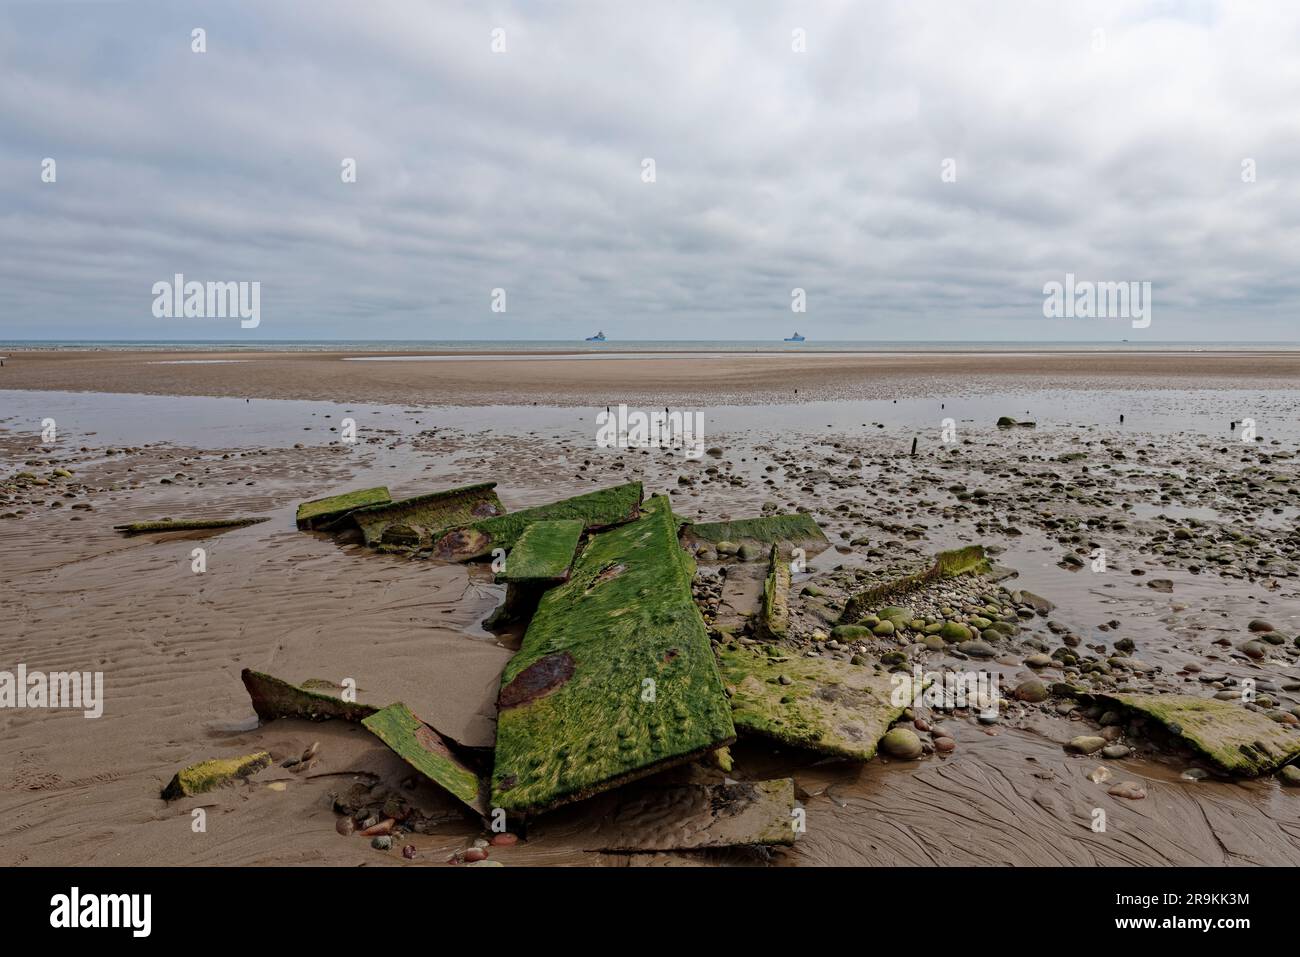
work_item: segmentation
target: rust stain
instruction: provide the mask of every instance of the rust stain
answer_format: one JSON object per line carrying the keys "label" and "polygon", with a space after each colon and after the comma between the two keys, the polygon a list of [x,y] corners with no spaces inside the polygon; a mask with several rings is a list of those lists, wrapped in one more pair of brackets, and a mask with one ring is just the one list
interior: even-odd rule
{"label": "rust stain", "polygon": [[575,667],[574,659],[569,652],[565,651],[545,656],[524,669],[507,685],[501,689],[498,701],[499,708],[505,709],[528,703],[553,692],[572,677]]}
{"label": "rust stain", "polygon": [[435,553],[439,558],[448,559],[460,554],[480,551],[487,541],[487,536],[478,530],[470,528],[458,528],[451,531],[438,540],[434,548]]}
{"label": "rust stain", "polygon": [[418,744],[427,751],[440,755],[449,756],[450,752],[445,743],[437,733],[423,723],[415,729],[414,736]]}
{"label": "rust stain", "polygon": [[477,517],[491,517],[499,514],[499,510],[495,504],[490,501],[481,501],[474,506],[471,513]]}

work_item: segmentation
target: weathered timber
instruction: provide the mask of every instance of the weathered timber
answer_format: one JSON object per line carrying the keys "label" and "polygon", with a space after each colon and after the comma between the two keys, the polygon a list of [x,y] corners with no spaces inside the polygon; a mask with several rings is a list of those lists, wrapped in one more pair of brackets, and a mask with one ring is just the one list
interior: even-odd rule
{"label": "weathered timber", "polygon": [[554,584],[568,579],[579,542],[585,528],[584,522],[577,519],[563,520],[534,522],[525,529],[506,558],[503,572],[498,576],[499,580],[519,584]]}
{"label": "weathered timber", "polygon": [[756,734],[785,744],[839,757],[866,761],[875,756],[878,742],[911,702],[916,691],[908,675],[896,679],[868,668],[834,660],[801,657],[796,649],[787,656],[774,645],[758,651],[731,642],[719,651],[720,668],[731,693],[732,718],[738,732]]}
{"label": "weathered timber", "polygon": [[[357,509],[349,513],[337,524],[354,525],[360,529],[366,544],[375,547],[385,546],[398,549],[427,547],[448,529],[493,516],[502,516],[506,511],[495,491],[496,482],[486,482],[412,497]],[[393,540],[385,541],[385,533],[392,526],[397,526]]]}
{"label": "weathered timber", "polygon": [[589,493],[546,505],[526,509],[452,529],[434,542],[433,557],[451,561],[468,561],[487,556],[495,549],[511,549],[527,528],[536,522],[574,519],[582,521],[585,529],[590,531],[630,522],[638,517],[643,494],[641,482],[634,482]]}
{"label": "weathered timber", "polygon": [[176,773],[162,792],[162,799],[167,800],[203,793],[228,783],[247,778],[272,764],[269,752],[261,751],[243,757],[213,759],[189,766]]}
{"label": "weathered timber", "polygon": [[502,675],[491,804],[513,812],[534,813],[591,795],[731,744],[735,732],[705,628],[692,596],[693,561],[679,546],[666,498],[651,498],[639,520],[592,536],[566,582],[545,592],[518,651]]}
{"label": "weathered timber", "polygon": [[761,612],[759,620],[759,632],[762,636],[774,639],[784,638],[788,632],[790,614],[789,609],[789,598],[792,576],[790,562],[782,555],[779,545],[773,544],[770,552],[768,572],[764,585]]}
{"label": "weathered timber", "polygon": [[455,744],[417,717],[404,705],[399,702],[377,711],[364,719],[361,723],[399,756],[418,771],[481,815],[488,815],[487,785],[471,767],[455,753]]}
{"label": "weathered timber", "polygon": [[385,487],[373,487],[300,503],[297,510],[296,521],[297,527],[302,530],[314,529],[335,522],[356,509],[391,502],[389,490]]}
{"label": "weathered timber", "polygon": [[255,712],[263,722],[285,717],[319,720],[339,719],[358,723],[378,710],[375,706],[346,701],[339,697],[301,686],[296,686],[273,676],[246,668],[241,671],[241,678],[250,696]]}
{"label": "weathered timber", "polygon": [[829,541],[816,521],[808,513],[794,513],[712,523],[688,523],[682,530],[683,539],[690,543],[706,542],[715,545],[721,542],[730,542],[738,545],[748,543],[763,545],[782,543],[803,549],[807,554],[816,554],[829,546]]}
{"label": "weathered timber", "polygon": [[253,525],[268,521],[269,517],[245,517],[230,519],[189,519],[150,521],[125,524],[114,526],[114,530],[127,534],[137,534],[163,532],[239,528]]}
{"label": "weathered timber", "polygon": [[1261,713],[1249,710],[1238,703],[1189,695],[1167,694],[1113,693],[1092,694],[1082,693],[1076,697],[1119,706],[1153,719],[1173,734],[1183,739],[1222,770],[1241,776],[1254,777],[1269,773],[1300,756],[1300,732]]}
{"label": "weathered timber", "polygon": [[903,596],[935,581],[952,578],[967,574],[983,574],[991,568],[982,545],[974,545],[938,553],[934,563],[929,569],[876,585],[855,594],[847,601],[839,622],[846,624],[855,623],[884,603]]}

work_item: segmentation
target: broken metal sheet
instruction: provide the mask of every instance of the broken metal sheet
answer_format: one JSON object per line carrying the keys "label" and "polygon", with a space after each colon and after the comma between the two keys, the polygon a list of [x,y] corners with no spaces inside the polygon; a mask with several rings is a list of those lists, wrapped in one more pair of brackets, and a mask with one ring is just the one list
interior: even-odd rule
{"label": "broken metal sheet", "polygon": [[130,535],[135,534],[180,531],[221,529],[230,529],[250,526],[268,521],[269,517],[246,517],[231,519],[191,519],[150,521],[125,524],[114,526],[114,530]]}
{"label": "broken metal sheet", "polygon": [[580,836],[585,847],[610,852],[644,852],[689,850],[754,845],[792,845],[795,841],[795,819],[796,799],[792,778],[763,781],[671,786],[634,786],[602,797],[590,813],[598,822],[593,834]]}
{"label": "broken metal sheet", "polygon": [[403,704],[395,703],[366,717],[361,723],[407,763],[481,815],[486,816],[488,812],[486,782],[454,752],[455,744],[417,717]]}
{"label": "broken metal sheet", "polygon": [[[353,510],[341,520],[341,524],[353,524],[361,529],[366,544],[376,548],[382,545],[398,549],[426,547],[447,529],[494,516],[503,516],[506,510],[495,492],[496,482],[486,482],[417,496]],[[385,540],[385,533],[392,526],[399,526],[392,541]]]}
{"label": "broken metal sheet", "polygon": [[990,567],[983,546],[973,545],[938,553],[933,566],[921,572],[875,585],[850,597],[840,618],[840,623],[854,624],[886,602],[897,599],[932,582],[968,574],[984,574]]}
{"label": "broken metal sheet", "polygon": [[336,521],[356,509],[391,502],[389,490],[385,487],[375,487],[304,502],[297,507],[296,524],[300,530],[315,529]]}
{"label": "broken metal sheet", "polygon": [[511,549],[527,528],[535,522],[574,519],[581,520],[587,530],[601,529],[635,520],[640,513],[643,490],[639,481],[588,493],[546,505],[531,508],[451,529],[434,541],[432,557],[450,561],[469,561],[490,555],[494,549]]}
{"label": "broken metal sheet", "polygon": [[766,652],[730,643],[720,649],[719,661],[723,677],[731,693],[732,718],[738,731],[757,734],[790,745],[840,757],[866,761],[875,756],[878,742],[911,703],[915,692],[910,676],[902,675],[900,680],[869,668],[829,659],[816,659],[783,654],[773,647]]}
{"label": "broken metal sheet", "polygon": [[1140,713],[1157,721],[1172,733],[1182,738],[1222,769],[1233,774],[1252,777],[1270,773],[1300,755],[1300,733],[1262,713],[1249,710],[1237,703],[1186,695],[1105,693],[1087,696],[1102,702],[1113,703]]}
{"label": "broken metal sheet", "polygon": [[165,801],[207,792],[230,782],[245,779],[270,766],[271,758],[269,752],[261,751],[249,755],[235,758],[223,758],[213,759],[189,766],[176,773],[160,795]]}
{"label": "broken metal sheet", "polygon": [[316,720],[339,719],[358,723],[379,709],[373,706],[351,702],[308,686],[312,684],[337,690],[337,686],[315,678],[298,687],[271,675],[244,668],[240,674],[260,721],[267,721],[288,717]]}
{"label": "broken metal sheet", "polygon": [[569,580],[545,592],[517,653],[504,671],[501,682],[492,793],[492,806],[529,814],[583,798],[715,750],[734,741],[735,733],[710,644],[692,593],[693,562],[679,545],[666,498],[654,497],[637,520],[593,536],[575,564]]}
{"label": "broken metal sheet", "polygon": [[738,545],[749,543],[764,545],[782,543],[803,549],[808,555],[814,555],[829,547],[829,542],[819,525],[806,512],[721,522],[688,524],[682,530],[683,539],[689,543],[707,542],[714,545],[720,542],[730,542]]}
{"label": "broken metal sheet", "polygon": [[792,574],[789,562],[782,555],[778,545],[773,544],[769,557],[769,567],[764,586],[759,627],[760,634],[768,638],[779,639],[786,637],[790,620],[789,602]]}
{"label": "broken metal sheet", "polygon": [[504,569],[498,580],[520,584],[553,584],[567,580],[585,526],[583,521],[576,519],[534,522],[525,529],[506,558]]}

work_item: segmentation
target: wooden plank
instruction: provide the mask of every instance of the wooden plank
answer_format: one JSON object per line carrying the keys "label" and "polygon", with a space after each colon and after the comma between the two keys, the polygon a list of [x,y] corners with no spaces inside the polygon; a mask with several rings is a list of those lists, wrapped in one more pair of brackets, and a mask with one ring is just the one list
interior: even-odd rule
{"label": "wooden plank", "polygon": [[706,631],[692,596],[693,563],[679,545],[666,498],[656,497],[648,503],[640,520],[592,536],[567,581],[544,593],[519,650],[502,676],[492,790],[492,805],[516,812],[533,813],[588,796],[723,747],[736,736]]}
{"label": "wooden plank", "polygon": [[300,503],[297,510],[296,521],[297,527],[302,530],[318,528],[334,522],[356,509],[391,502],[389,490],[385,487],[373,487]]}
{"label": "wooden plank", "polygon": [[450,530],[435,542],[432,553],[435,558],[452,561],[467,561],[488,556],[497,548],[508,550],[514,546],[528,526],[539,521],[576,519],[582,521],[586,530],[606,528],[635,520],[639,516],[643,492],[641,482],[634,482],[585,494],[557,502],[475,522]]}
{"label": "wooden plank", "polygon": [[455,754],[451,742],[418,718],[403,704],[395,703],[365,718],[361,723],[410,765],[481,815],[487,816],[486,786],[475,771]]}
{"label": "wooden plank", "polygon": [[520,584],[542,584],[562,582],[568,578],[580,539],[585,529],[584,522],[577,519],[534,522],[527,527],[507,556],[504,569],[498,580]]}

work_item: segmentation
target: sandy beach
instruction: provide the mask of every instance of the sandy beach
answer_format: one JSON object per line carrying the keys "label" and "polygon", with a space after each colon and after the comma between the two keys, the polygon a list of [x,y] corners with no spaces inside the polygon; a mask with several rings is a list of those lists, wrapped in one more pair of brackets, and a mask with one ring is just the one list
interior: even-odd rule
{"label": "sandy beach", "polygon": [[95,352],[36,351],[15,353],[0,372],[0,388],[248,397],[398,404],[495,404],[600,405],[616,402],[705,406],[861,398],[893,398],[951,394],[956,391],[1026,388],[1110,389],[1204,387],[1288,389],[1300,383],[1300,353],[1271,351],[1171,353],[1038,352],[842,355],[833,353],[764,356],[699,354],[608,359],[586,355],[568,358],[529,356],[475,359],[443,354],[448,361],[403,361],[392,353],[338,352],[183,352],[114,350]]}
{"label": "sandy beach", "polygon": [[[997,721],[917,707],[908,719],[925,748],[917,758],[845,762],[742,737],[731,772],[694,766],[696,780],[792,778],[808,825],[791,847],[643,853],[605,853],[600,824],[625,797],[613,792],[538,817],[518,844],[491,850],[504,865],[1300,864],[1300,792],[1270,774],[1251,779],[1220,774],[1177,743],[1107,726],[1103,714],[1057,696],[1030,701],[1009,694],[1027,682],[1094,681],[1097,688],[1214,696],[1251,680],[1281,727],[1300,725],[1300,482],[1300,353],[703,357],[352,362],[342,353],[12,352],[0,373],[0,611],[8,666],[104,671],[103,717],[53,710],[0,710],[0,864],[445,864],[483,835],[481,824],[357,725],[284,719],[259,725],[239,676],[248,667],[296,681],[353,679],[366,697],[403,701],[440,731],[473,748],[493,745],[499,679],[520,638],[481,627],[504,594],[488,568],[385,553],[293,527],[300,501],[382,483],[398,497],[491,480],[511,511],[635,479],[672,498],[673,513],[700,521],[806,510],[832,542],[793,582],[790,648],[856,667],[991,668],[1008,689]],[[1020,589],[1049,600],[989,653],[887,634],[825,642],[853,590],[918,567],[938,550],[981,542],[1015,577],[978,586],[1015,612]],[[669,451],[596,448],[592,414],[607,403],[700,409],[714,453],[695,463]],[[399,792],[431,826],[401,838],[416,849],[412,860],[336,832],[342,798],[358,779]],[[158,793],[176,771],[195,761],[266,749],[276,763],[246,784],[168,803]],[[121,522],[237,515],[270,520],[234,531],[118,535]],[[715,640],[734,558],[700,556],[695,595]],[[943,603],[981,602],[965,585],[915,599],[919,619]],[[1072,754],[1064,744],[1103,731],[1124,756]],[[337,428],[349,412],[359,423],[356,444],[340,443]],[[996,418],[1030,413],[1036,425],[999,430]],[[309,769],[281,766],[319,742]],[[1141,800],[1111,793],[1120,782],[1140,784]],[[1099,546],[1108,554],[1104,575],[1087,568]],[[1243,443],[1236,424],[1247,418],[1259,434]],[[206,832],[192,831],[194,809],[206,811]],[[42,440],[44,419],[57,420],[57,439]],[[193,549],[205,549],[206,571],[193,571]],[[1109,815],[1105,832],[1093,828],[1097,807]]]}

